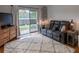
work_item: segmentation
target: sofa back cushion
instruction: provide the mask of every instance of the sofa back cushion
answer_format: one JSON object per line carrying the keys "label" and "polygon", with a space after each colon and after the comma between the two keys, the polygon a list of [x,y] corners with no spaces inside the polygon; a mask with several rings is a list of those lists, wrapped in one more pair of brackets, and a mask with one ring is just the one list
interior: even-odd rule
{"label": "sofa back cushion", "polygon": [[69,21],[68,21],[61,21],[60,24],[60,31],[64,25],[65,26],[68,22],[69,24]]}
{"label": "sofa back cushion", "polygon": [[54,27],[53,25],[52,31],[59,31],[60,26],[58,25],[60,24],[54,24]]}

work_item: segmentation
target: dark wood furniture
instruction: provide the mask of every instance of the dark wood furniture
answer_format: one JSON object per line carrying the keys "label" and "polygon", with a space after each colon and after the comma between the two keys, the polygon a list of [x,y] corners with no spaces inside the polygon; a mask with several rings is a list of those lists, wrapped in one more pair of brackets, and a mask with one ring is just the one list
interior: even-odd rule
{"label": "dark wood furniture", "polygon": [[76,31],[67,31],[67,44],[73,46],[77,46],[78,44],[78,35]]}
{"label": "dark wood furniture", "polygon": [[78,45],[78,35],[77,31],[76,31],[68,30],[70,31],[66,31],[62,32],[61,37],[61,42],[68,45],[75,47],[79,46]]}
{"label": "dark wood furniture", "polygon": [[7,28],[0,29],[0,47],[9,41],[16,37],[17,37],[16,26],[11,26],[9,27],[5,27]]}

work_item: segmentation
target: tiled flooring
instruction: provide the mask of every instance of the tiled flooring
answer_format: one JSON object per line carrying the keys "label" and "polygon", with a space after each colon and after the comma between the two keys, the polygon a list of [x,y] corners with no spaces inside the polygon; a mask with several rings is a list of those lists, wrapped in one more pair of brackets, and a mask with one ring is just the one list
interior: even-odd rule
{"label": "tiled flooring", "polygon": [[74,49],[68,46],[62,44],[54,40],[42,35],[38,33],[33,33],[31,34],[22,36],[21,38],[20,36],[20,39],[15,40],[8,43],[4,46],[4,53],[73,53],[74,51]]}

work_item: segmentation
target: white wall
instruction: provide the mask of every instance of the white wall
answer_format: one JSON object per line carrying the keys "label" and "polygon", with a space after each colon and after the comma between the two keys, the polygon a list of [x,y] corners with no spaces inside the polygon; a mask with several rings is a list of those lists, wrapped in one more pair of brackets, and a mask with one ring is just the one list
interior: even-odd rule
{"label": "white wall", "polygon": [[79,19],[79,6],[75,6],[71,5],[72,6],[66,5],[49,5],[48,7],[47,5],[48,11],[48,17],[50,18],[51,17],[56,20],[64,20],[75,19]]}
{"label": "white wall", "polygon": [[0,5],[0,12],[7,13],[11,13],[11,9],[10,5]]}

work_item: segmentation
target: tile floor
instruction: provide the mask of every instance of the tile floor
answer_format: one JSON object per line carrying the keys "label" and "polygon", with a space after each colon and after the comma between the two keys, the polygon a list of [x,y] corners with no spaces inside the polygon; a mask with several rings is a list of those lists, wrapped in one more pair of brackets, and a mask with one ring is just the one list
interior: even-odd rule
{"label": "tile floor", "polygon": [[4,53],[73,53],[74,51],[74,49],[68,46],[62,44],[54,40],[42,35],[42,34],[37,33],[34,33],[26,35],[20,37],[19,39],[15,40],[12,41],[7,43],[4,47]]}

